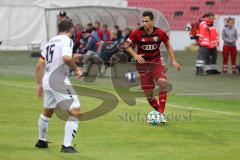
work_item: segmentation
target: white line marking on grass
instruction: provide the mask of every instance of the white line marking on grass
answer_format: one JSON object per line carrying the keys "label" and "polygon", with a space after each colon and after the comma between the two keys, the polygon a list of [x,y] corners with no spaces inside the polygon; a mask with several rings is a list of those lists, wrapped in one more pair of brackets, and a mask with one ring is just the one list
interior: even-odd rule
{"label": "white line marking on grass", "polygon": [[[196,110],[200,111],[209,112],[221,114],[235,116],[240,116],[240,114],[238,113],[228,112],[216,110],[209,109],[205,109],[200,107],[186,106],[177,105],[173,104],[167,103],[168,106],[171,106],[176,108],[187,109]],[[0,85],[5,86],[16,87],[21,88],[36,89],[36,87],[23,85],[19,85],[7,83],[0,83]],[[137,102],[144,103],[148,103],[147,100],[139,99],[138,98]]]}
{"label": "white line marking on grass", "polygon": [[239,95],[240,93],[184,93],[180,94],[176,94],[176,95],[183,96],[210,96],[225,95]]}
{"label": "white line marking on grass", "polygon": [[24,88],[35,89],[38,87],[29,86],[23,85],[19,85],[7,83],[0,83],[0,85],[5,86],[15,87],[20,88]]}
{"label": "white line marking on grass", "polygon": [[[168,106],[171,106],[177,108],[185,109],[190,110],[188,109],[200,111],[209,112],[220,114],[228,115],[233,116],[240,116],[240,115],[239,113],[229,112],[221,111],[217,110],[207,109],[199,107],[188,106],[184,106],[178,105],[167,103]],[[145,101],[143,100],[137,100],[137,102],[145,103],[149,103],[145,100]]]}

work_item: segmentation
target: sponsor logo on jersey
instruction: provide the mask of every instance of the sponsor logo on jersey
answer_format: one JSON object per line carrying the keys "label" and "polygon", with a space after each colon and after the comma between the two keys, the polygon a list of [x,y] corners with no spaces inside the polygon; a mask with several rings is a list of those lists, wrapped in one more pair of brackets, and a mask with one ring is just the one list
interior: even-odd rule
{"label": "sponsor logo on jersey", "polygon": [[158,46],[157,44],[153,44],[149,45],[143,45],[142,48],[144,50],[148,50],[146,51],[152,50],[156,50]]}
{"label": "sponsor logo on jersey", "polygon": [[153,39],[156,43],[158,41],[158,37],[153,37]]}

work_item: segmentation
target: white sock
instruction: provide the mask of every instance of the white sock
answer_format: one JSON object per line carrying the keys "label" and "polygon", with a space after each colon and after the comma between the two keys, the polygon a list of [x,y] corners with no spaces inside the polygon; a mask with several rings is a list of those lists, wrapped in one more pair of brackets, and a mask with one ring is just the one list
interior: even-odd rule
{"label": "white sock", "polygon": [[71,146],[73,138],[74,138],[77,132],[78,125],[79,121],[78,119],[73,117],[69,117],[69,118],[66,122],[65,129],[64,140],[63,145],[66,147]]}
{"label": "white sock", "polygon": [[45,141],[46,141],[48,126],[48,121],[51,119],[46,117],[42,114],[41,114],[38,121],[39,135],[39,139]]}

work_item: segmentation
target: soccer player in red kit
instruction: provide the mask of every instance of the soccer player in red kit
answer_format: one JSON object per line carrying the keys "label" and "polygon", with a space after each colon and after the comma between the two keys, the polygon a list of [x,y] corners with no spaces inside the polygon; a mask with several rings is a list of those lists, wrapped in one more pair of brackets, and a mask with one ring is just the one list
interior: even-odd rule
{"label": "soccer player in red kit", "polygon": [[[145,94],[149,103],[154,109],[160,113],[160,117],[161,123],[165,123],[166,119],[164,115],[165,106],[167,97],[166,84],[166,79],[167,79],[161,56],[160,47],[161,43],[163,42],[166,48],[171,59],[172,64],[177,70],[181,70],[181,66],[177,63],[175,59],[173,50],[169,41],[169,38],[165,32],[159,28],[154,27],[154,17],[153,13],[149,11],[145,11],[142,15],[143,26],[133,31],[129,37],[126,41],[125,46],[126,50],[132,55],[137,62],[136,65],[137,70],[140,76],[141,87]],[[159,103],[153,94],[153,90],[155,86],[154,80],[159,85],[160,89],[159,98]],[[133,48],[134,44],[136,47],[136,52]]]}

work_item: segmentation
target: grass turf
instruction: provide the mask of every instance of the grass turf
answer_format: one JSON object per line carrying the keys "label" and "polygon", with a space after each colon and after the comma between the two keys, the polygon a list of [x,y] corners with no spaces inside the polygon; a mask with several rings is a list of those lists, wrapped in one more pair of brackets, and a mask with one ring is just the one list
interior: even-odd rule
{"label": "grass turf", "polygon": [[[48,139],[52,142],[49,149],[43,150],[33,148],[37,138],[37,120],[42,109],[42,101],[36,98],[36,88],[33,73],[36,59],[29,58],[26,53],[21,53],[9,52],[7,53],[0,53],[0,91],[0,159],[19,160],[45,159],[43,160],[58,159],[111,160],[127,159],[132,160],[159,159],[170,160],[174,159],[181,160],[200,160],[204,159],[211,160],[219,160],[224,159],[235,160],[239,160],[240,140],[240,122],[239,77],[230,75],[224,76],[195,76],[193,66],[195,54],[186,52],[177,54],[177,57],[183,65],[183,71],[176,73],[172,67],[169,71],[169,81],[174,85],[174,89],[168,97],[167,114],[170,121],[164,126],[151,126],[146,123],[146,115],[151,109],[143,98],[137,100],[137,106],[129,106],[120,99],[117,108],[111,112],[98,118],[88,121],[80,122],[78,133],[73,143],[77,145],[79,153],[71,155],[59,153],[60,147],[63,141],[64,121],[59,120],[55,115],[49,125],[49,130]],[[89,84],[89,87],[110,93],[117,96],[109,78],[98,78],[96,83]],[[89,97],[80,97],[81,105],[83,112],[93,109],[101,103],[101,100],[96,99]],[[181,95],[189,93],[202,93],[201,96]],[[219,95],[216,93],[228,93],[230,92],[236,94],[227,94]],[[208,93],[213,93],[211,96],[203,95]]]}

